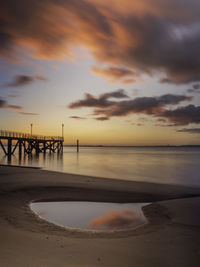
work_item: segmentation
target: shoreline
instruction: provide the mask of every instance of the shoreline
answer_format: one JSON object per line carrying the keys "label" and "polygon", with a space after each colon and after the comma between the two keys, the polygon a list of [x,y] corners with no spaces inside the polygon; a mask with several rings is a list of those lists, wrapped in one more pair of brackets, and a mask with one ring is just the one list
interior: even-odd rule
{"label": "shoreline", "polygon": [[[194,257],[193,252],[200,244],[197,235],[200,231],[200,220],[196,211],[200,206],[200,188],[195,188],[183,186],[158,184],[101,178],[55,172],[32,168],[16,167],[8,166],[0,166],[0,198],[1,202],[0,211],[1,215],[0,222],[0,233],[4,240],[0,245],[0,266],[98,266],[133,266],[133,262],[138,261],[134,266],[154,266],[155,260],[160,258],[160,264],[164,260],[158,252],[163,247],[167,252],[164,257],[172,253],[170,245],[175,234],[183,242],[175,247],[175,251],[187,248],[187,255],[193,256],[191,267],[197,267],[200,260],[199,251]],[[36,215],[30,208],[30,202],[61,200],[111,202],[123,203],[128,202],[154,202],[142,208],[147,219],[148,223],[132,229],[117,230],[106,232],[70,229],[50,223]],[[146,247],[149,239],[154,251],[149,254],[151,250],[144,256],[142,252],[137,250],[138,246]],[[177,260],[170,258],[172,267],[176,260],[176,266],[188,266],[186,258],[184,264],[179,256]],[[19,264],[13,262],[17,259],[12,257],[17,251]],[[116,256],[109,254],[113,249],[118,252]],[[33,254],[35,263],[29,262]],[[45,250],[45,260],[41,247]],[[120,259],[124,261],[123,265],[120,264]],[[26,256],[21,252],[26,250]],[[192,238],[188,243],[188,236]],[[188,244],[192,247],[188,251]],[[58,249],[58,243],[62,243]],[[104,256],[96,256],[100,253]],[[153,258],[150,262],[148,257]],[[32,241],[35,247],[33,252],[33,246]],[[165,244],[166,240],[170,241]],[[123,248],[118,244],[122,244]]]}

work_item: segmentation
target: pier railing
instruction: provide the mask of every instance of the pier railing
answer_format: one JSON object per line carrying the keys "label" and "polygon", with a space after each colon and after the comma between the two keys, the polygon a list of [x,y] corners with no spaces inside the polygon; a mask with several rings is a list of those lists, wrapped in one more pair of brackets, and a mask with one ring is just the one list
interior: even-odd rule
{"label": "pier railing", "polygon": [[49,136],[37,135],[33,135],[25,133],[16,132],[10,131],[0,130],[0,137],[9,138],[17,138],[26,139],[43,140],[53,140],[51,141],[56,140],[63,141],[63,137],[57,136]]}

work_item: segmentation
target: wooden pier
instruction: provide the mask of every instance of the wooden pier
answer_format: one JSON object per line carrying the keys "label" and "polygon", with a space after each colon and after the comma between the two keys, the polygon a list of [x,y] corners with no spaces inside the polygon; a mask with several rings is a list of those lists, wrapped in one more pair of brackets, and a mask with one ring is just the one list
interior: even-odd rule
{"label": "wooden pier", "polygon": [[[10,159],[18,147],[19,158],[20,156],[21,158],[22,153],[27,154],[31,154],[34,152],[37,154],[42,153],[46,153],[47,151],[55,153],[55,152],[60,153],[64,152],[63,151],[63,146],[64,138],[59,136],[51,136],[33,135],[25,133],[23,133],[7,131],[0,130],[0,146],[2,149],[5,155],[6,156]],[[7,146],[4,144],[7,143]]]}

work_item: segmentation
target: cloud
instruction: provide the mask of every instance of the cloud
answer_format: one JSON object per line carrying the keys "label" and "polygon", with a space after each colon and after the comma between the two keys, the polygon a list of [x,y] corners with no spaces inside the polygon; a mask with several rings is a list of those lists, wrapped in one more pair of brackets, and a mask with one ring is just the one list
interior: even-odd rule
{"label": "cloud", "polygon": [[7,102],[5,100],[1,99],[0,100],[0,108],[5,108],[7,104]]}
{"label": "cloud", "polygon": [[76,119],[87,119],[85,117],[75,116],[69,116],[69,118]]}
{"label": "cloud", "polygon": [[179,107],[173,110],[166,110],[161,114],[158,116],[163,117],[164,117],[169,121],[175,123],[173,124],[182,125],[187,125],[191,123],[200,123],[200,106],[188,105],[189,106]]}
{"label": "cloud", "polygon": [[0,108],[5,108],[7,104],[7,102],[5,100],[1,99],[0,100]]}
{"label": "cloud", "polygon": [[89,94],[86,94],[84,99],[80,100],[69,105],[69,108],[74,108],[89,107],[96,108],[93,112],[93,116],[101,116],[96,118],[96,120],[107,120],[112,117],[117,116],[125,116],[131,114],[141,114],[150,115],[156,117],[161,122],[172,122],[173,126],[180,125],[186,125],[192,123],[200,123],[200,106],[189,105],[172,109],[169,108],[184,101],[190,101],[194,97],[183,95],[167,94],[159,96],[149,97],[138,97],[133,99],[114,101],[107,100],[117,92],[118,97],[122,98],[126,97],[125,91],[118,91],[100,95],[99,97],[95,97]]}
{"label": "cloud", "polygon": [[23,107],[16,105],[7,105],[6,108],[17,110],[22,110],[23,108]]}
{"label": "cloud", "polygon": [[18,75],[14,77],[13,81],[4,85],[3,87],[20,87],[28,85],[32,83],[37,80],[45,81],[46,80],[45,78],[41,76],[37,76],[23,75]]}
{"label": "cloud", "polygon": [[40,115],[38,113],[34,113],[26,112],[18,112],[19,114],[24,115],[31,115],[35,116]]}
{"label": "cloud", "polygon": [[167,122],[167,119],[162,118],[158,118],[157,121],[159,122],[163,122],[163,123]]}
{"label": "cloud", "polygon": [[134,99],[125,101],[121,101],[113,106],[113,109],[108,112],[108,116],[122,116],[127,115],[131,113],[153,114],[156,114],[161,112],[164,106],[177,104],[183,101],[190,100],[191,100],[191,97],[187,97],[183,95],[177,95],[168,94],[157,97],[138,97]]}
{"label": "cloud", "polygon": [[126,227],[131,226],[135,226],[140,225],[145,222],[143,220],[141,217],[141,214],[142,213],[131,210],[118,210],[120,211],[111,210],[102,215],[97,218],[93,219],[89,224],[91,227],[96,228],[103,228],[114,229]]}
{"label": "cloud", "polygon": [[123,90],[118,91],[101,95],[99,97],[95,97],[89,94],[85,94],[85,99],[74,102],[68,106],[71,108],[90,107],[94,107],[101,108],[94,111],[95,115],[103,114],[108,117],[115,116],[123,116],[127,115],[131,113],[154,114],[161,112],[163,107],[167,105],[174,105],[184,101],[193,99],[189,96],[168,94],[157,97],[138,97],[133,99],[120,101],[111,101],[107,99],[113,97],[123,98],[128,97]]}
{"label": "cloud", "polygon": [[161,127],[176,127],[180,125],[176,124],[172,123],[174,124],[154,124],[154,126]]}
{"label": "cloud", "polygon": [[[200,81],[200,62],[199,57],[200,25],[199,18],[200,2],[196,0],[168,0],[166,4],[161,0],[144,0],[138,1],[124,0],[114,1],[84,0],[80,1],[76,0],[46,0],[42,1],[38,0],[21,0],[19,5],[18,1],[12,0],[0,1],[0,56],[4,58],[13,56],[18,48],[23,48],[26,53],[30,56],[40,58],[56,58],[71,57],[73,53],[72,48],[82,46],[88,49],[99,64],[120,65],[124,66],[128,69],[133,69],[137,73],[144,73],[152,75],[155,73],[162,72],[166,78],[165,82],[169,81],[177,84]],[[104,74],[108,75],[110,69],[106,69]]]}
{"label": "cloud", "polygon": [[8,103],[6,100],[2,99],[0,99],[0,108],[5,108],[17,110],[21,110],[24,108],[22,107],[17,105],[13,105],[9,104]]}
{"label": "cloud", "polygon": [[200,84],[194,84],[193,87],[194,89],[199,90],[200,88]]}
{"label": "cloud", "polygon": [[177,130],[177,132],[195,134],[200,134],[200,128],[185,128]]}
{"label": "cloud", "polygon": [[106,23],[106,19],[102,13],[98,11],[96,6],[86,1],[70,0],[60,0],[56,1],[52,0],[46,0],[42,1],[38,0],[21,1],[20,5],[13,0],[9,0],[5,2],[0,1],[0,20],[1,18],[0,35],[1,42],[0,50],[0,54],[5,57],[5,53],[8,56],[13,56],[14,48],[19,47],[25,48],[28,54],[31,56],[39,58],[62,58],[64,55],[70,57],[72,53],[71,49],[72,45],[79,45],[90,46],[99,40],[98,38],[103,39],[105,34],[109,34],[109,24]]}
{"label": "cloud", "polygon": [[[112,83],[121,83],[128,84],[133,83],[136,81],[135,79],[140,77],[139,73],[136,72],[131,69],[130,69],[120,66],[114,67],[116,66],[111,66],[113,67],[106,68],[94,67],[92,68],[92,72],[98,75],[112,80],[109,81]],[[128,78],[130,79],[127,79]]]}
{"label": "cloud", "polygon": [[74,102],[69,105],[70,108],[89,107],[107,107],[112,105],[116,103],[113,101],[108,100],[108,99],[113,98],[121,99],[122,98],[128,98],[123,89],[122,89],[108,93],[102,94],[98,97],[94,97],[93,95],[89,94],[85,94],[85,99]]}
{"label": "cloud", "polygon": [[116,83],[129,84],[131,84],[137,82],[135,79],[125,79],[117,82],[116,80]]}
{"label": "cloud", "polygon": [[105,116],[101,116],[103,117],[99,117],[95,118],[95,120],[104,121],[109,120],[109,118]]}
{"label": "cloud", "polygon": [[195,84],[194,83],[193,88],[187,90],[187,92],[192,93],[199,93],[200,95],[200,84]]}

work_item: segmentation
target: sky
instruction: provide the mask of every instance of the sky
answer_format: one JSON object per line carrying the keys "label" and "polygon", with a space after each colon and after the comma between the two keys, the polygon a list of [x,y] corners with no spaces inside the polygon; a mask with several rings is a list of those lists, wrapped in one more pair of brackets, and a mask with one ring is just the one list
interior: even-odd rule
{"label": "sky", "polygon": [[200,42],[200,2],[196,0],[135,0],[26,0],[17,1],[12,0],[2,0],[0,6],[0,130],[5,130],[30,133],[30,124],[33,124],[33,133],[45,135],[61,135],[64,122],[64,130],[65,144],[74,144],[78,138],[81,144],[98,145],[176,145],[199,144],[200,128],[200,54],[199,46]]}

